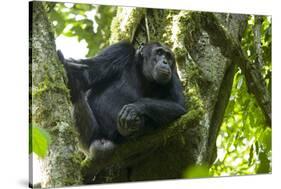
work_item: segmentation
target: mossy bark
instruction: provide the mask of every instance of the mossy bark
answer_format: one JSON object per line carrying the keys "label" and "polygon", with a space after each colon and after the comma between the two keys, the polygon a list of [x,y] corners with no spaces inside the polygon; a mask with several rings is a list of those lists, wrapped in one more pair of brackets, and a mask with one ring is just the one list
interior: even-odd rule
{"label": "mossy bark", "polygon": [[47,156],[42,161],[42,171],[44,176],[41,185],[43,187],[59,187],[73,185],[78,185],[82,183],[82,179],[80,171],[80,159],[77,153],[76,140],[77,136],[73,129],[73,123],[71,115],[71,104],[69,100],[69,93],[64,81],[64,72],[63,65],[59,61],[56,52],[54,37],[46,13],[46,4],[41,2],[32,2],[30,5],[30,33],[30,60],[29,64],[30,70],[30,122],[34,123],[39,126],[47,130],[51,137],[51,142]]}

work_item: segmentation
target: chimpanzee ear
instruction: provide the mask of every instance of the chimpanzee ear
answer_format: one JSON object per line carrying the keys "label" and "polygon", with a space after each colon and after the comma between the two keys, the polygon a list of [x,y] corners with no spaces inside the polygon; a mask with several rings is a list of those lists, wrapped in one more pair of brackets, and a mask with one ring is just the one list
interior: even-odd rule
{"label": "chimpanzee ear", "polygon": [[142,57],[143,57],[143,51],[144,43],[141,43],[138,48],[136,52],[137,54],[138,55]]}

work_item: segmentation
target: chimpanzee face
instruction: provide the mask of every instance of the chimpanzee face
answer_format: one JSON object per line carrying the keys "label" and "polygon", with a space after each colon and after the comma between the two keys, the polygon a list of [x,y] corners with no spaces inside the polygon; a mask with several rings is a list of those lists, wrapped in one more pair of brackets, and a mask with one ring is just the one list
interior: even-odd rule
{"label": "chimpanzee face", "polygon": [[151,81],[155,81],[157,83],[162,84],[166,84],[171,80],[173,73],[175,61],[173,54],[170,49],[157,43],[151,43],[153,44],[148,44],[144,46],[142,51],[143,55],[143,73],[146,78]]}

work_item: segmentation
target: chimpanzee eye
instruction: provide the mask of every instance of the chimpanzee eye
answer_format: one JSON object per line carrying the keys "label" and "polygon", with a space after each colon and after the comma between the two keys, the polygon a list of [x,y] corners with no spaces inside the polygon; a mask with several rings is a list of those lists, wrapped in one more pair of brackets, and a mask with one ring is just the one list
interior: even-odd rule
{"label": "chimpanzee eye", "polygon": [[171,54],[170,53],[166,53],[165,56],[167,59],[171,60],[172,58]]}
{"label": "chimpanzee eye", "polygon": [[164,50],[161,49],[157,50],[157,55],[161,56],[162,54],[163,56],[163,51]]}

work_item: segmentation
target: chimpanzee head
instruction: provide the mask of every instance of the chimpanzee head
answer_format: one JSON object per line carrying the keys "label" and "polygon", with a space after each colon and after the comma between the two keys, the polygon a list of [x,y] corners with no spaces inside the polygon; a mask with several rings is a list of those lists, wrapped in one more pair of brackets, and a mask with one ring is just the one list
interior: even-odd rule
{"label": "chimpanzee head", "polygon": [[171,80],[175,67],[175,60],[174,56],[172,52],[168,47],[164,46],[159,43],[150,43],[143,45],[139,51],[141,57],[142,55],[142,72],[145,77],[147,80],[155,82],[159,84],[166,84]]}

